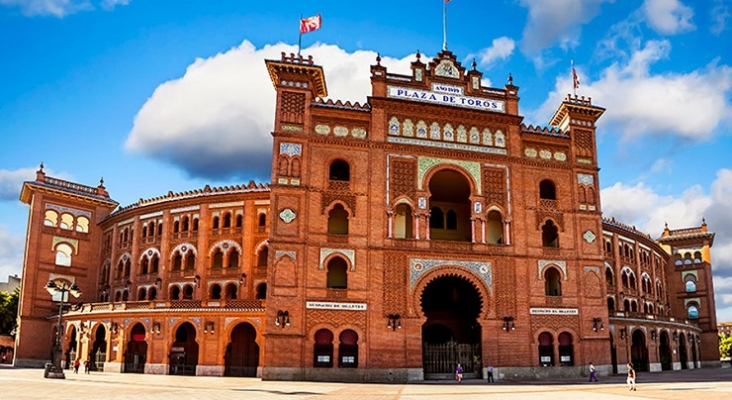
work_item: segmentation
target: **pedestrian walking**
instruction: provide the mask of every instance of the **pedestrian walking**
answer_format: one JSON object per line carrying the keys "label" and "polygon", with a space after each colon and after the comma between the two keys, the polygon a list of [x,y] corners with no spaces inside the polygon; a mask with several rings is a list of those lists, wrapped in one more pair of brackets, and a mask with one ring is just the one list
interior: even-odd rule
{"label": "pedestrian walking", "polygon": [[633,367],[632,363],[628,363],[627,366],[628,369],[627,382],[630,391],[636,391],[636,372]]}
{"label": "pedestrian walking", "polygon": [[487,368],[487,378],[489,383],[493,383],[494,381],[493,372],[493,368],[492,364],[488,364],[490,365]]}
{"label": "pedestrian walking", "polygon": [[85,374],[90,374],[90,360],[88,357],[84,363],[85,370]]}
{"label": "pedestrian walking", "polygon": [[77,358],[74,363],[73,365],[74,369],[74,373],[77,374],[78,374],[78,372],[80,365],[81,364],[80,359]]}
{"label": "pedestrian walking", "polygon": [[458,382],[462,382],[463,376],[463,369],[460,363],[458,363],[456,369],[456,379]]}
{"label": "pedestrian walking", "polygon": [[591,361],[589,364],[590,377],[589,375],[589,382],[598,382],[598,380],[596,376],[596,371],[595,367]]}

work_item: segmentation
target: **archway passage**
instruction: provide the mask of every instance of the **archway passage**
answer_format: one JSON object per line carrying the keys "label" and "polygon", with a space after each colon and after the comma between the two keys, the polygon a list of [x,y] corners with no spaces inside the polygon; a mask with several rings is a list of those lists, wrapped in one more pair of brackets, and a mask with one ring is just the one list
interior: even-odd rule
{"label": "archway passage", "polygon": [[259,360],[259,345],[255,342],[256,336],[256,332],[253,326],[248,323],[240,323],[234,329],[231,334],[231,340],[226,349],[225,358],[225,376],[256,377]]}
{"label": "archway passage", "polygon": [[664,330],[660,335],[660,346],[659,353],[662,371],[668,370],[672,370],[672,354],[670,346],[670,341],[668,333]]}
{"label": "archway passage", "polygon": [[465,378],[480,377],[481,335],[481,328],[477,321],[482,305],[482,298],[478,291],[470,282],[463,278],[452,276],[445,276],[436,279],[428,284],[422,293],[421,304],[426,320],[422,328],[423,356],[424,379],[453,379],[456,366],[458,362],[462,365]]}
{"label": "archway passage", "polygon": [[147,350],[147,344],[145,340],[146,331],[144,327],[141,323],[137,323],[131,330],[130,339],[127,345],[126,351],[124,355],[125,358],[124,363],[125,367],[123,372],[128,373],[144,373],[144,367],[146,362]]}
{"label": "archway passage", "polygon": [[188,375],[192,376],[196,375],[196,368],[198,361],[198,355],[199,347],[196,341],[196,331],[191,323],[185,322],[178,327],[175,334],[175,342],[172,344],[169,357],[169,375]]}
{"label": "archway passage", "polygon": [[631,356],[631,361],[636,371],[643,372],[648,372],[649,370],[648,350],[644,333],[640,330],[635,330],[632,335]]}
{"label": "archway passage", "polygon": [[679,358],[681,365],[681,369],[688,369],[688,355],[686,347],[686,338],[684,334],[683,333],[679,335]]}
{"label": "archway passage", "polygon": [[91,371],[103,371],[104,363],[106,360],[106,351],[107,347],[106,334],[106,329],[103,325],[99,325],[94,336],[95,339],[92,345],[92,350],[90,368]]}
{"label": "archway passage", "polygon": [[78,345],[77,331],[75,326],[72,326],[70,331],[68,344],[67,344],[65,356],[66,360],[66,364],[67,368],[71,369],[74,363],[77,358],[77,343]]}

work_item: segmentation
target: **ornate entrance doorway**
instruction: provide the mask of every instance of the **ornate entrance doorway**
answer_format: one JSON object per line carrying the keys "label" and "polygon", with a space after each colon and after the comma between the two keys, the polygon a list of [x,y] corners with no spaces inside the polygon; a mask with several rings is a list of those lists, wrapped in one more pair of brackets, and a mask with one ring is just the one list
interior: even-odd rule
{"label": "ornate entrance doorway", "polygon": [[454,276],[445,276],[436,279],[428,284],[423,291],[421,302],[424,315],[427,319],[422,328],[424,379],[453,379],[457,363],[461,364],[466,378],[472,378],[481,376],[480,348],[481,326],[476,322],[481,310],[482,300],[478,290],[466,279]]}
{"label": "ornate entrance doorway", "polygon": [[196,335],[196,331],[191,323],[185,322],[178,327],[175,334],[175,341],[172,345],[169,357],[169,375],[196,375],[196,368],[198,361],[198,352],[199,348],[198,344],[195,340]]}
{"label": "ornate entrance doorway", "polygon": [[106,329],[103,324],[100,324],[96,331],[95,336],[95,341],[93,342],[91,358],[90,369],[92,371],[102,371],[106,360],[106,351],[107,347],[106,336]]}
{"label": "ornate entrance doorway", "polygon": [[131,332],[130,339],[127,345],[127,350],[124,356],[124,373],[144,373],[144,368],[146,360],[147,350],[147,344],[145,340],[146,331],[144,327],[141,323],[138,323],[132,328]]}
{"label": "ornate entrance doorway", "polygon": [[631,356],[631,361],[636,371],[643,372],[649,371],[648,350],[644,333],[640,330],[635,330],[632,335]]}
{"label": "ornate entrance doorway", "polygon": [[255,342],[256,336],[256,330],[248,323],[240,323],[234,329],[231,334],[231,341],[227,346],[225,356],[225,376],[256,377],[259,360],[259,345]]}

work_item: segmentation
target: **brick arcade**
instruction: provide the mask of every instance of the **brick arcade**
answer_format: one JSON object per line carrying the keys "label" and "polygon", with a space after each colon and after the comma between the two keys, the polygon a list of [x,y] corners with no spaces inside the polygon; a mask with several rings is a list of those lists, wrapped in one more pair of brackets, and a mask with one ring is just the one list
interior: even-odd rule
{"label": "brick arcade", "polygon": [[658,240],[618,221],[602,219],[595,134],[596,123],[605,110],[586,98],[568,95],[545,127],[526,126],[519,111],[519,89],[510,77],[503,88],[484,87],[476,66],[465,67],[447,49],[425,63],[418,52],[408,75],[390,73],[379,58],[371,68],[372,92],[365,104],[328,100],[324,71],[310,58],[288,55],[265,63],[277,94],[273,135],[272,183],[202,189],[157,197],[119,208],[102,184],[92,187],[48,177],[41,167],[35,181],[25,182],[20,199],[30,206],[19,328],[14,361],[17,366],[41,365],[50,359],[56,302],[42,288],[48,280],[75,282],[84,289],[81,305],[71,307],[62,326],[67,360],[91,358],[94,367],[108,371],[165,374],[259,376],[264,379],[402,382],[450,378],[458,361],[470,377],[483,377],[490,364],[500,379],[581,376],[592,361],[601,374],[622,373],[628,361],[640,370],[657,371],[719,365],[710,252],[714,236],[705,226],[679,230],[666,229]]}

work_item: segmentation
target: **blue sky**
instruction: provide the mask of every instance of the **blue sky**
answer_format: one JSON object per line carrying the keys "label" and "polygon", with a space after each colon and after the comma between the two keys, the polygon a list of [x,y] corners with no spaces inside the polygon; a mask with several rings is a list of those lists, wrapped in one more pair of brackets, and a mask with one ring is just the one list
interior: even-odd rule
{"label": "blue sky", "polygon": [[[258,2],[189,0],[180,2],[161,0],[0,0],[0,122],[0,277],[20,272],[28,208],[17,200],[22,181],[30,179],[42,160],[49,175],[95,186],[103,175],[107,189],[122,205],[174,191],[235,183],[268,182],[274,93],[264,67],[264,58],[279,58],[280,51],[296,52],[299,17],[322,13],[323,28],[303,36],[303,50],[324,67],[331,98],[364,102],[369,93],[368,68],[379,52],[389,70],[404,72],[417,51],[433,57],[442,47],[442,0],[385,2],[277,1]],[[578,95],[592,96],[594,104],[608,108],[598,127],[603,212],[658,237],[667,221],[672,229],[698,225],[703,217],[717,234],[713,251],[718,317],[732,321],[732,167],[729,154],[732,146],[732,0],[689,1],[671,0],[620,1],[602,0],[452,0],[448,5],[448,47],[466,64],[475,58],[488,83],[501,88],[510,72],[520,89],[520,109],[527,123],[544,125],[571,87],[570,63],[573,59],[581,81]]]}

